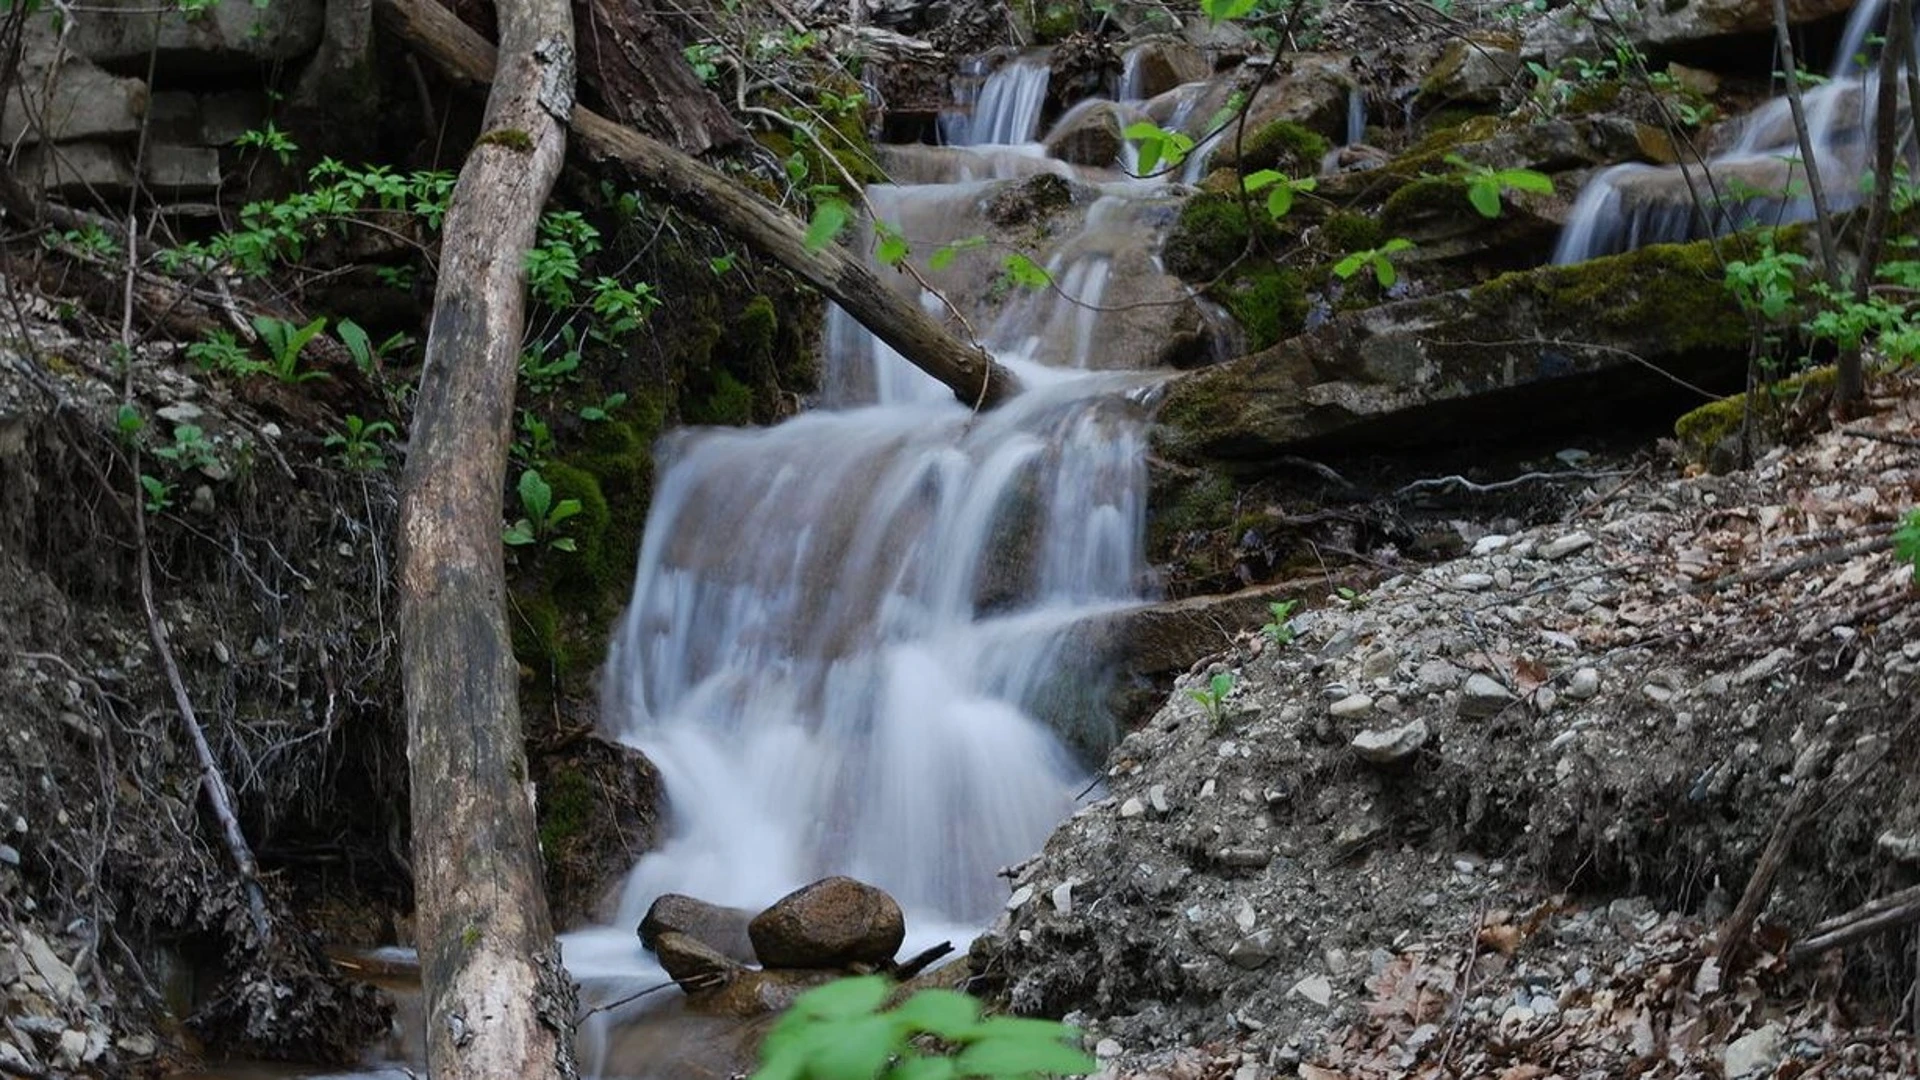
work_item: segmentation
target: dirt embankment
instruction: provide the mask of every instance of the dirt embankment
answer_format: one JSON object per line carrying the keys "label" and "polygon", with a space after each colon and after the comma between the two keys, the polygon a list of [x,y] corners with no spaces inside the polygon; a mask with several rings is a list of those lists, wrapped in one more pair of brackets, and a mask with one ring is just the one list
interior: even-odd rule
{"label": "dirt embankment", "polygon": [[[1255,631],[1181,679],[1173,699],[1111,755],[1106,784],[1010,882],[1009,911],[974,956],[1020,1011],[1069,1016],[1090,1028],[1110,1076],[1267,1077],[1746,1075],[1913,1076],[1911,1013],[1919,938],[1911,924],[1830,950],[1804,948],[1816,924],[1920,881],[1920,740],[1916,740],[1920,613],[1912,567],[1893,558],[1895,522],[1920,500],[1920,402],[1907,375],[1859,423],[1725,477],[1600,479],[1559,523],[1496,537],[1465,525],[1468,556],[1403,573],[1292,619],[1289,630]],[[1721,938],[1767,844],[1779,835],[1786,855],[1759,926],[1721,961]]]}

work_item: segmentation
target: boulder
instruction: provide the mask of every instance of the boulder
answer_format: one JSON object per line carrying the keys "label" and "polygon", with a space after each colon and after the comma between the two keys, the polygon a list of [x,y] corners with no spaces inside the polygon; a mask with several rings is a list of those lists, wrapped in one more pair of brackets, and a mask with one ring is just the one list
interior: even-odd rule
{"label": "boulder", "polygon": [[746,970],[745,966],[689,935],[667,930],[657,935],[649,947],[653,950],[667,973],[682,989],[690,994],[719,988]]}
{"label": "boulder", "polygon": [[8,145],[92,139],[131,139],[137,136],[148,109],[149,91],[143,80],[113,76],[80,57],[60,57],[51,44],[37,40],[30,43],[0,117],[0,136]]}
{"label": "boulder", "polygon": [[127,152],[120,145],[94,140],[57,144],[42,144],[23,150],[14,173],[29,188],[37,187],[73,200],[116,199],[125,195],[134,185],[134,173]]}
{"label": "boulder", "polygon": [[[1174,464],[1215,465],[1232,471],[1268,467],[1277,457],[1348,447],[1417,446],[1457,440],[1464,429],[1489,440],[1545,432],[1576,417],[1587,423],[1608,408],[1641,412],[1673,392],[1671,379],[1728,386],[1741,368],[1747,340],[1747,320],[1724,287],[1722,271],[1708,244],[1662,245],[1572,266],[1552,266],[1502,275],[1476,287],[1346,313],[1264,351],[1185,375],[1168,384],[1156,436],[1159,451]],[[1583,342],[1607,342],[1607,349],[1582,347]]]}
{"label": "boulder", "polygon": [[1497,104],[1525,69],[1519,53],[1520,41],[1515,35],[1496,32],[1480,32],[1465,35],[1450,42],[1419,85],[1419,100],[1425,108],[1446,104]]}
{"label": "boulder", "polygon": [[774,1015],[786,1010],[801,993],[844,976],[841,970],[764,970],[744,969],[728,981],[714,988],[688,993],[687,1012],[696,1015],[746,1019]]}
{"label": "boulder", "polygon": [[[1639,49],[1668,55],[1727,36],[1769,33],[1774,25],[1771,0],[1621,0],[1610,5],[1604,21],[1589,15],[1586,9],[1568,5],[1529,26],[1520,48],[1521,59],[1555,63],[1571,55],[1611,55],[1617,40],[1623,38]],[[1853,0],[1787,0],[1789,21],[1798,24],[1837,15],[1854,7]]]}
{"label": "boulder", "polygon": [[1096,167],[1111,167],[1118,160],[1122,144],[1122,113],[1112,102],[1094,99],[1084,101],[1067,112],[1056,124],[1045,140],[1046,152],[1054,158],[1074,164]]}
{"label": "boulder", "polygon": [[325,0],[275,0],[266,6],[247,0],[222,0],[190,17],[172,5],[157,6],[146,0],[101,0],[75,15],[67,43],[72,51],[103,66],[123,70],[145,70],[151,51],[158,69],[167,73],[248,72],[263,64],[291,61],[311,53],[320,42],[324,19]]}
{"label": "boulder", "polygon": [[756,958],[747,930],[752,913],[743,909],[721,906],[679,894],[664,894],[653,902],[638,927],[638,934],[645,948],[658,952],[656,943],[664,933],[677,933],[695,939],[725,957],[744,963],[753,963]]}
{"label": "boulder", "polygon": [[1182,85],[1207,78],[1212,72],[1205,54],[1192,44],[1173,38],[1164,37],[1138,43],[1127,50],[1123,58],[1123,71],[1120,92],[1122,100],[1144,100],[1153,98]]}
{"label": "boulder", "polygon": [[824,878],[787,895],[754,918],[748,928],[754,951],[764,968],[843,968],[852,964],[879,964],[892,960],[904,940],[904,916],[897,902],[880,889],[847,877]]}

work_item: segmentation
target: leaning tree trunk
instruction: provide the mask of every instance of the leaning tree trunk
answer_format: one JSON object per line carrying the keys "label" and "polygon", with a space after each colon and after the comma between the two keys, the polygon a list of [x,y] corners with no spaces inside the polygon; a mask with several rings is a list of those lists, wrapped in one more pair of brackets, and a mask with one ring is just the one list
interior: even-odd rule
{"label": "leaning tree trunk", "polygon": [[[579,107],[572,116],[573,130],[589,153],[617,160],[681,207],[741,239],[813,285],[909,361],[951,389],[959,401],[989,408],[1018,392],[1018,380],[980,348],[962,343],[918,306],[891,290],[862,262],[836,246],[810,251],[798,221],[717,171],[659,141]],[[471,84],[484,83],[494,69],[493,47],[434,0],[377,0],[376,13],[399,37],[418,48],[455,79]]]}
{"label": "leaning tree trunk", "polygon": [[561,967],[543,889],[517,699],[517,671],[506,622],[502,533],[504,477],[526,300],[525,254],[534,241],[538,217],[562,165],[574,87],[573,28],[567,0],[498,0],[502,46],[483,129],[461,172],[445,222],[437,289],[404,479],[399,541],[400,633],[408,729],[417,920],[425,998],[429,1073],[440,1080],[572,1076],[571,985]]}

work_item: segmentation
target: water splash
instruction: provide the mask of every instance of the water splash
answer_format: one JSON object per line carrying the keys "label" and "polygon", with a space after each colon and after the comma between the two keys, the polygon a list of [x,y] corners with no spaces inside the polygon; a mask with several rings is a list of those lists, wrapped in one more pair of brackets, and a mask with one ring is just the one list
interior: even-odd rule
{"label": "water splash", "polygon": [[1046,57],[1017,57],[1006,62],[985,79],[968,115],[952,115],[943,120],[943,138],[950,145],[966,146],[1028,143],[1036,139],[1049,85],[1050,69]]}

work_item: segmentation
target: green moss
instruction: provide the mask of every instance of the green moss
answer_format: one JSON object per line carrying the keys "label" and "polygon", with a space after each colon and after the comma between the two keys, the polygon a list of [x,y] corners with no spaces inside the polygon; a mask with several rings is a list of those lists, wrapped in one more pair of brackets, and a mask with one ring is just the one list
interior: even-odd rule
{"label": "green moss", "polygon": [[1029,22],[1036,42],[1044,44],[1061,41],[1070,36],[1079,28],[1077,5],[1051,0],[1036,0],[1027,6]]}
{"label": "green moss", "polygon": [[1580,83],[1567,101],[1566,110],[1576,114],[1608,111],[1617,103],[1623,91],[1623,83],[1618,80],[1605,80]]}
{"label": "green moss", "polygon": [[1300,331],[1310,310],[1301,276],[1290,270],[1267,266],[1242,274],[1209,290],[1208,295],[1223,305],[1246,332],[1249,351],[1262,350]]}
{"label": "green moss", "polygon": [[1162,502],[1163,508],[1149,521],[1149,544],[1152,551],[1165,551],[1174,539],[1184,533],[1222,529],[1231,524],[1237,513],[1237,488],[1228,477],[1209,471],[1202,471],[1184,482]]}
{"label": "green moss", "polygon": [[688,423],[733,426],[745,426],[753,422],[753,391],[730,372],[721,369],[713,375],[711,392],[691,403],[683,410]]}
{"label": "green moss", "polygon": [[[549,550],[540,556],[547,569],[552,596],[570,609],[598,612],[604,594],[617,575],[610,564],[612,557],[608,540],[610,513],[608,503],[597,477],[588,471],[563,461],[549,461],[541,473],[553,489],[555,502],[567,499],[579,500],[581,511],[561,525],[564,534],[574,541],[576,550],[570,552]],[[630,554],[622,551],[620,558],[624,560]]]}
{"label": "green moss", "polygon": [[542,678],[566,669],[570,660],[562,639],[559,610],[553,599],[546,594],[515,591],[509,612],[510,636],[516,660]]}
{"label": "green moss", "polygon": [[1178,220],[1163,245],[1163,258],[1169,270],[1187,280],[1199,281],[1212,278],[1246,250],[1250,236],[1268,247],[1277,243],[1283,234],[1266,212],[1260,200],[1253,200],[1251,220],[1239,197],[1201,192],[1191,197],[1183,206]]}
{"label": "green moss", "polygon": [[528,132],[515,128],[500,128],[488,131],[481,135],[477,141],[477,145],[497,145],[524,154],[530,154],[534,148],[534,141]]}
{"label": "green moss", "polygon": [[[1721,399],[1696,408],[1675,420],[1674,431],[1684,459],[1717,467],[1733,465],[1731,448],[1748,416],[1748,397],[1743,394]],[[1756,405],[1750,434],[1756,446],[1767,446],[1779,441],[1789,424],[1788,404],[1809,397],[1828,398],[1837,380],[1837,369],[1829,365],[1766,385],[1754,398]]]}
{"label": "green moss", "polygon": [[1568,266],[1548,267],[1502,275],[1472,289],[1467,303],[1493,317],[1516,303],[1534,306],[1541,326],[1577,324],[1620,333],[1625,338],[1643,338],[1652,333],[1661,334],[1676,351],[1744,351],[1748,340],[1748,323],[1724,287],[1722,268],[1710,242],[1654,245],[1632,252]]}
{"label": "green moss", "polygon": [[1226,152],[1221,158],[1222,164],[1235,165],[1244,174],[1263,169],[1274,169],[1291,176],[1309,176],[1317,173],[1321,161],[1330,150],[1330,144],[1324,136],[1298,123],[1284,120],[1274,120],[1245,137],[1236,160],[1230,144],[1222,148]]}
{"label": "green moss", "polygon": [[779,321],[771,300],[764,296],[754,296],[735,319],[731,342],[735,353],[733,366],[740,370],[752,392],[752,416],[761,423],[771,422],[776,414],[780,381],[775,352],[779,328]]}
{"label": "green moss", "polygon": [[1357,213],[1341,212],[1330,215],[1320,227],[1318,234],[1321,249],[1330,254],[1339,255],[1376,248],[1383,242],[1385,235],[1380,223],[1375,217]]}
{"label": "green moss", "polygon": [[1459,175],[1428,176],[1407,183],[1393,192],[1382,206],[1379,218],[1382,229],[1389,232],[1401,230],[1414,221],[1434,216],[1478,215],[1467,198],[1465,180]]}
{"label": "green moss", "polygon": [[594,792],[588,778],[577,769],[563,767],[554,771],[547,781],[538,788],[538,828],[541,847],[549,859],[560,859],[576,839],[582,836],[592,819]]}

